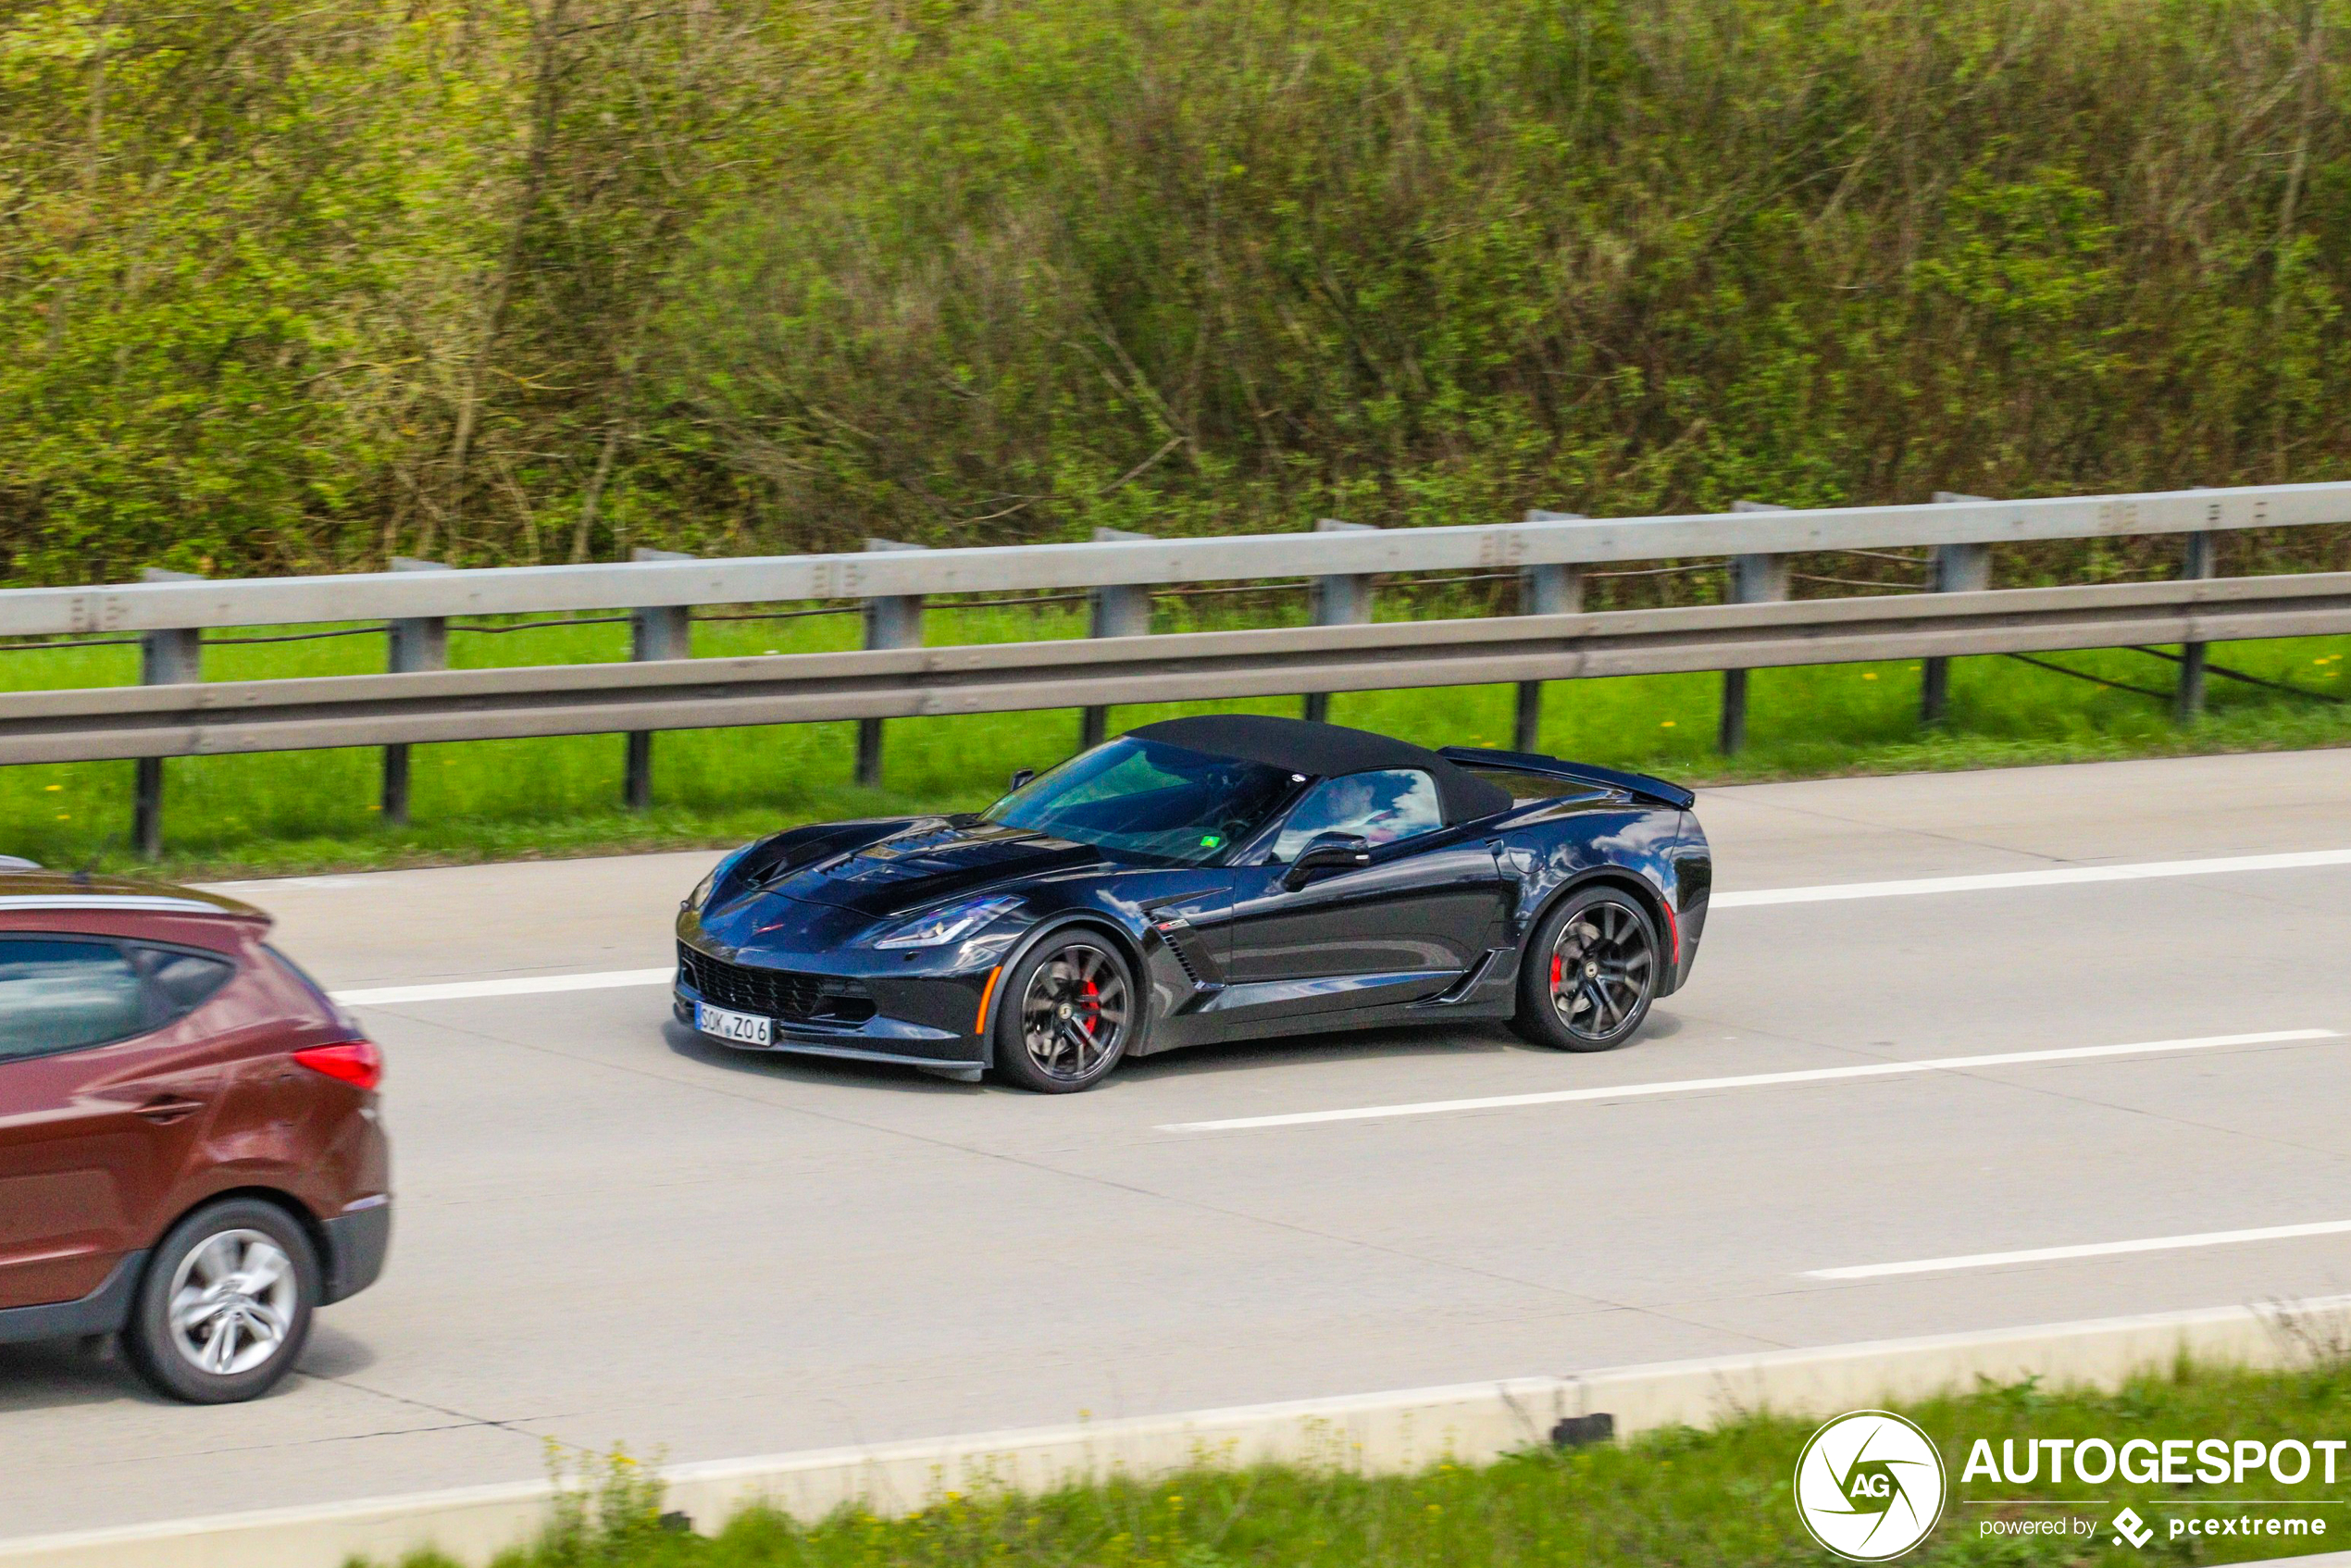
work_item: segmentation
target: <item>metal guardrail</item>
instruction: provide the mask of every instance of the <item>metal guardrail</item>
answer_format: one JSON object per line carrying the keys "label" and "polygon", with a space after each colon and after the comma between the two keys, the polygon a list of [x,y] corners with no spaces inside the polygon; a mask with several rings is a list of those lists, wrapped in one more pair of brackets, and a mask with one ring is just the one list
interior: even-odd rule
{"label": "metal guardrail", "polygon": [[2246,639],[2351,633],[2351,572],[1457,620],[1350,625],[969,646],[39,691],[8,697],[0,765],[858,719],[863,720],[1298,693],[1474,684]]}
{"label": "metal guardrail", "polygon": [[2108,496],[1689,515],[1630,519],[1555,518],[1509,524],[927,550],[879,550],[852,554],[194,581],[0,591],[0,636],[41,636],[848,598],[870,599],[1266,579],[1502,569],[1675,558],[1738,556],[2154,534],[2181,534],[2351,522],[2351,481]]}
{"label": "metal guardrail", "polygon": [[[2009,501],[1941,492],[1931,504],[1795,510],[1743,501],[1733,512],[1618,520],[1536,511],[1521,524],[1381,529],[1325,520],[1312,533],[1161,540],[1100,529],[1088,542],[931,551],[873,539],[860,554],[704,560],[644,550],[628,564],[457,570],[409,560],[377,574],[214,581],[154,572],[141,584],[0,591],[0,637],[139,637],[144,687],[0,694],[0,763],[138,757],[134,846],[159,852],[164,756],[351,745],[385,746],[383,819],[405,821],[410,743],[618,730],[628,735],[626,801],[637,809],[651,802],[652,737],[658,729],[857,718],[859,781],[879,781],[885,717],[1075,705],[1096,740],[1111,703],[1300,693],[1313,716],[1335,690],[1517,682],[1516,745],[1535,749],[1544,680],[1698,668],[1724,671],[1720,749],[1735,753],[1744,739],[1749,666],[1916,656],[1925,660],[1922,717],[1942,717],[1950,655],[2178,641],[2177,714],[2189,719],[2202,704],[2205,641],[2343,630],[2320,577],[2211,581],[2214,538],[2225,530],[2351,523],[2351,482]],[[204,684],[203,633],[224,628],[353,621],[388,622],[392,675]],[[628,611],[634,665],[445,672],[450,616],[554,615]],[[2157,533],[2183,536],[2182,582],[1986,594],[1992,544]],[[862,599],[866,653],[692,661],[689,606]],[[1089,641],[934,650],[919,645],[927,597],[1083,589],[1090,602]],[[1311,578],[1313,628],[1147,638],[1151,587]],[[1516,571],[1523,616],[1507,621],[1367,625],[1379,574]],[[1730,604],[1582,616],[1585,569],[1617,562],[1727,558]],[[1794,554],[1932,547],[1931,595],[1785,604]]]}

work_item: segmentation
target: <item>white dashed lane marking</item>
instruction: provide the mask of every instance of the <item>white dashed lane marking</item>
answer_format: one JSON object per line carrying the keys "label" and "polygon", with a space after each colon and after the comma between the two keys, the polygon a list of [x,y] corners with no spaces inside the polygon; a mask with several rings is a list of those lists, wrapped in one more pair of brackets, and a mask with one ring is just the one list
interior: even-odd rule
{"label": "white dashed lane marking", "polygon": [[2311,1041],[2339,1038],[2334,1030],[2296,1029],[2166,1040],[1910,1060],[1737,1076],[1667,1080],[1603,1087],[1245,1117],[1164,1125],[1160,1131],[1197,1133],[1382,1119],[1586,1101],[1610,1101],[1723,1090],[1760,1089],[1943,1072],[1966,1072],[1996,1067]]}

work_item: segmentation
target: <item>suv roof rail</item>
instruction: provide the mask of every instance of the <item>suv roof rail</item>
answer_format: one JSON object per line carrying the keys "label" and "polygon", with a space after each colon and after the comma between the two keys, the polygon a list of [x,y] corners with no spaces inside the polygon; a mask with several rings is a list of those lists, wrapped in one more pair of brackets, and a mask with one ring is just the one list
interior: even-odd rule
{"label": "suv roof rail", "polygon": [[224,894],[163,883],[123,877],[87,877],[35,869],[0,875],[0,913],[57,911],[134,913],[203,916],[271,925],[271,917],[265,912]]}
{"label": "suv roof rail", "polygon": [[95,890],[90,892],[12,894],[0,890],[0,913],[27,910],[79,910],[181,914],[238,918],[245,917],[216,902],[189,897]]}

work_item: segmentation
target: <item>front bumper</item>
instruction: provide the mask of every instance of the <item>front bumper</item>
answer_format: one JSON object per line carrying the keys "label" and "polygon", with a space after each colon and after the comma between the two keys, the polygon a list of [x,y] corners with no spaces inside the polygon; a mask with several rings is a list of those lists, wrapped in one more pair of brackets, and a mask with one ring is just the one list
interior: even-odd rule
{"label": "front bumper", "polygon": [[722,952],[680,936],[680,970],[673,990],[673,1014],[692,1027],[697,1002],[769,1018],[772,1044],[764,1048],[721,1039],[733,1049],[833,1056],[921,1066],[976,1067],[987,1064],[981,1014],[994,964],[969,969],[928,969],[929,953],[904,962],[897,952],[857,953],[852,963],[826,963],[830,954]]}

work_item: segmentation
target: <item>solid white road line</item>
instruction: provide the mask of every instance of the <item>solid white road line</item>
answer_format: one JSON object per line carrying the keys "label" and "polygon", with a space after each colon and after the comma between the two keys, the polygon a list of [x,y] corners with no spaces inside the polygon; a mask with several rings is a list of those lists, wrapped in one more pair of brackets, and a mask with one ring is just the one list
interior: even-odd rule
{"label": "solid white road line", "polygon": [[336,1002],[347,1007],[528,995],[669,984],[675,977],[675,967],[653,969],[529,977],[488,980],[413,985],[336,991],[331,994]]}
{"label": "solid white road line", "polygon": [[2351,865],[2351,848],[2295,852],[2122,865],[2073,866],[2016,872],[1718,892],[1710,900],[1714,908],[1799,903],[2227,874]]}
{"label": "solid white road line", "polygon": [[1825,1068],[1640,1083],[1605,1087],[1162,1125],[1156,1131],[1208,1132],[1399,1117],[1581,1101],[1608,1101],[1716,1090],[1758,1088],[2004,1066],[2339,1039],[2335,1030],[2296,1029],[2157,1041],[1888,1062]]}
{"label": "solid white road line", "polygon": [[1860,1279],[2187,1249],[2351,1233],[2351,1219],[2078,1245],[2044,1248],[1807,1271],[1805,1277],[1832,1280]]}

